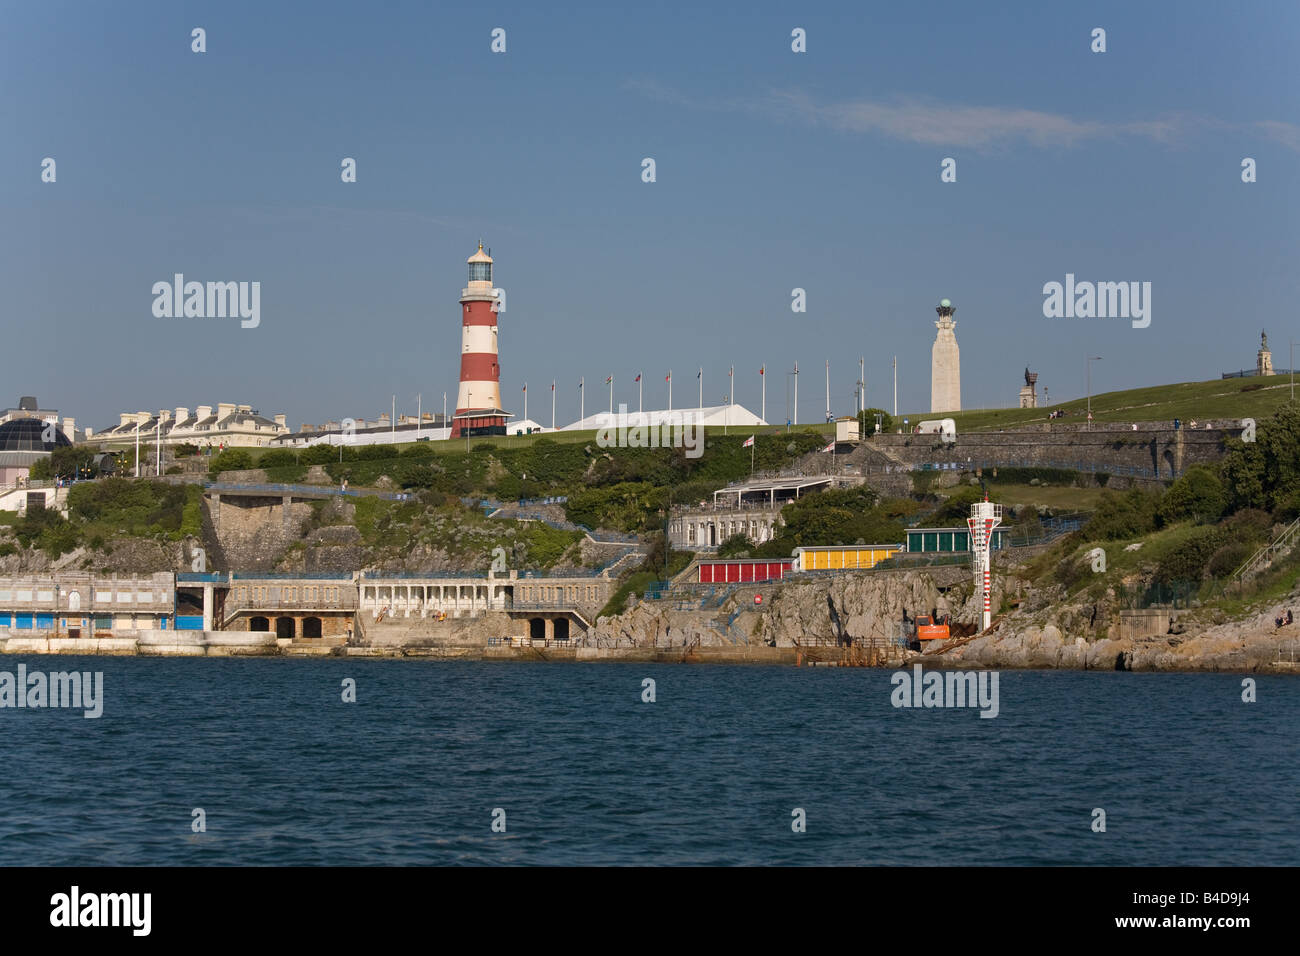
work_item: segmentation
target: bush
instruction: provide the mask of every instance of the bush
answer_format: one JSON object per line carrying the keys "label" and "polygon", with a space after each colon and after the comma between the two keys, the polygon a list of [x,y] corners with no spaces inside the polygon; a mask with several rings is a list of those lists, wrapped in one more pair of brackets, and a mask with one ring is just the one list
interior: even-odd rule
{"label": "bush", "polygon": [[209,465],[209,472],[214,475],[226,471],[248,470],[253,467],[252,455],[246,450],[241,448],[232,448],[221,452],[211,458]]}
{"label": "bush", "polygon": [[1064,588],[1067,594],[1072,593],[1090,572],[1091,566],[1087,557],[1069,553],[1058,564],[1055,570],[1055,578]]}
{"label": "bush", "polygon": [[955,492],[945,500],[926,523],[934,527],[965,527],[967,519],[971,514],[971,505],[983,499],[983,492],[978,488],[968,486]]}
{"label": "bush", "polygon": [[1204,576],[1211,558],[1227,541],[1228,533],[1221,525],[1194,529],[1180,545],[1166,554],[1157,567],[1153,580],[1157,585],[1169,586],[1184,582],[1198,583]]}
{"label": "bush", "polygon": [[261,455],[257,463],[258,467],[266,469],[289,466],[297,466],[299,462],[296,454],[288,449],[274,449]]}
{"label": "bush", "polygon": [[[304,465],[324,465],[338,462],[340,458],[340,448],[334,445],[324,444],[315,444],[301,450],[297,457],[298,463]],[[344,449],[345,453],[351,449]]]}
{"label": "bush", "polygon": [[745,534],[739,533],[724,540],[718,547],[717,554],[718,558],[729,558],[744,557],[749,555],[752,543]]}
{"label": "bush", "polygon": [[1135,488],[1123,493],[1107,492],[1102,498],[1095,512],[1083,529],[1088,540],[1119,540],[1141,536],[1156,529],[1159,495],[1139,488]]}
{"label": "bush", "polygon": [[1182,520],[1190,519],[1199,523],[1211,523],[1219,519],[1227,505],[1227,496],[1220,479],[1205,467],[1193,467],[1173,483],[1160,500],[1158,515],[1162,524],[1167,525]]}
{"label": "bush", "polygon": [[1213,578],[1226,578],[1236,571],[1258,548],[1242,541],[1234,541],[1223,545],[1213,553],[1207,564],[1206,570]]}
{"label": "bush", "polygon": [[182,511],[182,515],[179,533],[181,537],[200,537],[202,533],[202,514],[201,510],[202,496],[202,488],[197,485],[186,485],[185,490],[185,501]]}

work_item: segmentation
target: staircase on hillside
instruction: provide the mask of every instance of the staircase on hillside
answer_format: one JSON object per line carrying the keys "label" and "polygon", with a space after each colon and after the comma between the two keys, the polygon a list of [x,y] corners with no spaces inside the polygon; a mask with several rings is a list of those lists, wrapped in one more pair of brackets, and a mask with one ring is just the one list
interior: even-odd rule
{"label": "staircase on hillside", "polygon": [[1298,518],[1280,532],[1272,542],[1262,547],[1243,564],[1233,575],[1234,580],[1242,581],[1266,569],[1278,558],[1290,553],[1300,532],[1300,518]]}

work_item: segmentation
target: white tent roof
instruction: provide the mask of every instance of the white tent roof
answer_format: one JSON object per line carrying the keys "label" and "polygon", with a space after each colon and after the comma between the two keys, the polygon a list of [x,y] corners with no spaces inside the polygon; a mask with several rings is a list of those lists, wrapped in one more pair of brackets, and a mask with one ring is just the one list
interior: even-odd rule
{"label": "white tent roof", "polygon": [[643,412],[623,411],[624,405],[612,415],[607,411],[602,411],[570,424],[563,426],[559,430],[592,430],[604,428],[631,428],[649,426],[696,424],[711,428],[754,426],[768,424],[759,417],[739,404],[665,410],[651,410]]}
{"label": "white tent roof", "polygon": [[531,419],[516,419],[506,423],[506,430],[508,435],[514,435],[521,432],[528,433],[530,429],[534,432],[546,432],[559,430],[541,426],[541,424]]}

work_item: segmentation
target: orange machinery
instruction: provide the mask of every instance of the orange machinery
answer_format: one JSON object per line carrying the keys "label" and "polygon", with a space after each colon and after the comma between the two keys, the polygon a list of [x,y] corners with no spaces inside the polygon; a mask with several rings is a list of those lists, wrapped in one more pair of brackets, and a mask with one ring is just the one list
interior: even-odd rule
{"label": "orange machinery", "polygon": [[916,635],[919,641],[938,640],[946,640],[951,635],[947,616],[936,618],[929,615],[919,615],[915,618],[916,628]]}

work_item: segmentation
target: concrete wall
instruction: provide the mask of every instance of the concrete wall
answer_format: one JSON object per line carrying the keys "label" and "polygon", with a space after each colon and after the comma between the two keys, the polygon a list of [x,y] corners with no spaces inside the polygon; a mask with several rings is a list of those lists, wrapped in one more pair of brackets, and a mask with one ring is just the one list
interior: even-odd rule
{"label": "concrete wall", "polygon": [[226,566],[246,570],[270,570],[287,547],[298,540],[313,511],[307,500],[296,500],[290,495],[257,496],[206,494],[210,518],[219,549]]}

